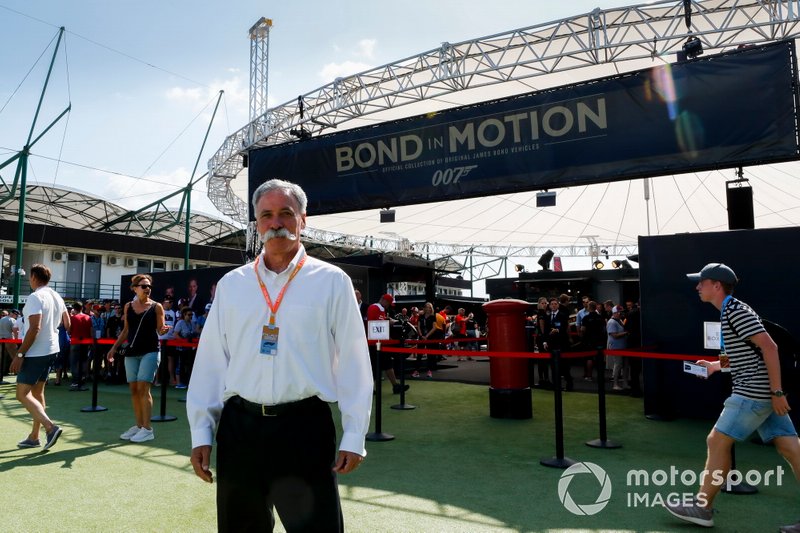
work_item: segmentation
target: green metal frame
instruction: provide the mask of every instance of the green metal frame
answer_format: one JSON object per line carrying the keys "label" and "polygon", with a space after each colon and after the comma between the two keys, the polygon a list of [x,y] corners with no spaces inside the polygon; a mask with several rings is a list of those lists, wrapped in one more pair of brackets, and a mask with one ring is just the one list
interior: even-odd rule
{"label": "green metal frame", "polygon": [[18,307],[21,281],[24,235],[25,206],[27,190],[27,169],[31,148],[57,123],[71,110],[71,103],[35,138],[32,138],[50,79],[57,54],[65,29],[62,25],[59,30],[58,36],[45,80],[26,142],[22,150],[18,152],[0,165],[0,170],[17,160],[17,167],[13,183],[10,188],[3,180],[4,191],[0,199],[1,204],[15,197],[17,188],[19,185],[19,207],[16,262],[15,266],[13,303],[14,307]]}

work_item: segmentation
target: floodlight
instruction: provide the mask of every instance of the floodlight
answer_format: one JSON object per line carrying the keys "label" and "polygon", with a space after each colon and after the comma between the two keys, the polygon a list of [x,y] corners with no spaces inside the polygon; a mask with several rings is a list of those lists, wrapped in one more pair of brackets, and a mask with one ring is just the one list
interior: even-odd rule
{"label": "floodlight", "polygon": [[683,46],[682,49],[685,54],[687,59],[692,59],[703,54],[703,48],[702,43],[697,36],[690,36],[686,42]]}
{"label": "floodlight", "polygon": [[604,268],[604,263],[598,259],[599,260],[595,260],[593,264],[593,269],[600,270]]}
{"label": "floodlight", "polygon": [[544,252],[537,262],[542,268],[543,271],[550,271],[550,263],[553,258],[554,254],[553,250],[548,249],[545,253]]}

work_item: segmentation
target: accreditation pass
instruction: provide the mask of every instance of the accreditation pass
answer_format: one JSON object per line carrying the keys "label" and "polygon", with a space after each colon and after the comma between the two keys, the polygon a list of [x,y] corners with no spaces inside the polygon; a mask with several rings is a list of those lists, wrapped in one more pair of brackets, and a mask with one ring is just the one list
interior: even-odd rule
{"label": "accreditation pass", "polygon": [[708,370],[706,367],[696,364],[688,362],[683,362],[683,368],[684,372],[695,375],[700,377],[707,378],[708,376]]}
{"label": "accreditation pass", "polygon": [[276,356],[277,352],[279,329],[277,326],[271,326],[265,325],[262,329],[261,349],[260,350],[261,355]]}

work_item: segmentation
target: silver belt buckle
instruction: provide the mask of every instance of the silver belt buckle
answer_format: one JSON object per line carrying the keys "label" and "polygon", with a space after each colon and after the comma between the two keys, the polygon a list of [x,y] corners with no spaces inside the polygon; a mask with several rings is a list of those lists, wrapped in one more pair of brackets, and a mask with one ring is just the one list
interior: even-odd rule
{"label": "silver belt buckle", "polygon": [[278,416],[275,414],[269,414],[267,411],[267,410],[269,406],[261,404],[262,416],[269,417],[273,417]]}

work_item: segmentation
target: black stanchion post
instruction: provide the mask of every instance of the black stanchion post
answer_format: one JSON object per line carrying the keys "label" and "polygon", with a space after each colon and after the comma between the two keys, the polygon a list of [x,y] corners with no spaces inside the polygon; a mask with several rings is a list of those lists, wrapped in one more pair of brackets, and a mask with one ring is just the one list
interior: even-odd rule
{"label": "black stanchion post", "polygon": [[612,449],[621,448],[622,444],[608,440],[607,435],[606,405],[605,390],[605,361],[603,349],[598,346],[596,355],[595,366],[598,376],[597,380],[598,396],[599,426],[600,438],[586,442],[585,444],[590,447]]}
{"label": "black stanchion post", "polygon": [[[162,350],[162,357],[159,369],[159,380],[161,384],[160,410],[160,414],[155,416],[151,416],[151,422],[168,422],[178,420],[175,416],[166,414],[166,407],[169,382],[168,359],[168,355],[166,355],[166,350]],[[166,341],[165,341],[162,348],[166,348]]]}
{"label": "black stanchion post", "polygon": [[[732,483],[728,484],[726,478],[726,484],[723,486],[722,491],[730,494],[747,495],[758,493],[758,489],[750,484],[746,483],[744,479],[739,479],[739,482],[735,484]],[[723,381],[722,386],[723,395],[726,399],[731,394],[732,388],[732,379],[730,373],[720,372],[718,373]],[[731,448],[731,465],[730,472],[737,470],[735,452],[735,443]]]}
{"label": "black stanchion post", "polygon": [[[723,487],[723,492],[731,494],[744,495],[756,494],[758,491],[757,487],[749,484],[741,477],[734,483],[732,479],[730,484],[726,482],[726,483]],[[735,452],[735,443],[731,448],[731,467],[730,472],[737,471]]]}
{"label": "black stanchion post", "polygon": [[[406,354],[401,354],[399,367],[400,377],[400,403],[390,406],[391,409],[398,410],[412,410],[416,408],[416,406],[405,403],[405,396],[406,392],[405,387],[405,364]],[[400,346],[404,348],[406,347],[404,339]]]}
{"label": "black stanchion post", "polygon": [[[177,401],[181,403],[185,403],[186,401],[186,397],[184,392],[184,394],[181,398],[180,396]],[[184,369],[181,369],[181,377],[179,381],[183,382],[184,378]],[[196,350],[196,348],[190,348],[190,350]],[[186,383],[182,383],[185,385],[189,385]],[[196,357],[196,352],[195,355]]]}
{"label": "black stanchion post", "polygon": [[550,467],[566,469],[577,462],[564,456],[563,433],[563,416],[562,393],[560,383],[560,350],[555,349],[551,351],[551,356],[553,364],[554,387],[555,421],[556,456],[551,458],[544,458],[539,461],[541,465]]}
{"label": "black stanchion post", "polygon": [[[6,357],[11,357],[11,354],[8,348],[9,342],[4,342],[0,344],[0,385],[8,385],[11,383],[4,380],[4,376],[5,378],[4,372]],[[4,398],[0,394],[0,399]]]}
{"label": "black stanchion post", "polygon": [[367,441],[379,442],[392,440],[396,437],[390,434],[382,432],[382,395],[380,375],[380,342],[377,342],[375,351],[374,378],[375,412],[375,431],[371,433],[367,433],[365,437]]}
{"label": "black stanchion post", "polygon": [[94,336],[92,339],[92,389],[92,404],[93,405],[81,408],[81,412],[98,412],[107,411],[107,408],[97,404],[98,398],[98,388],[100,377],[100,360],[97,340]]}

